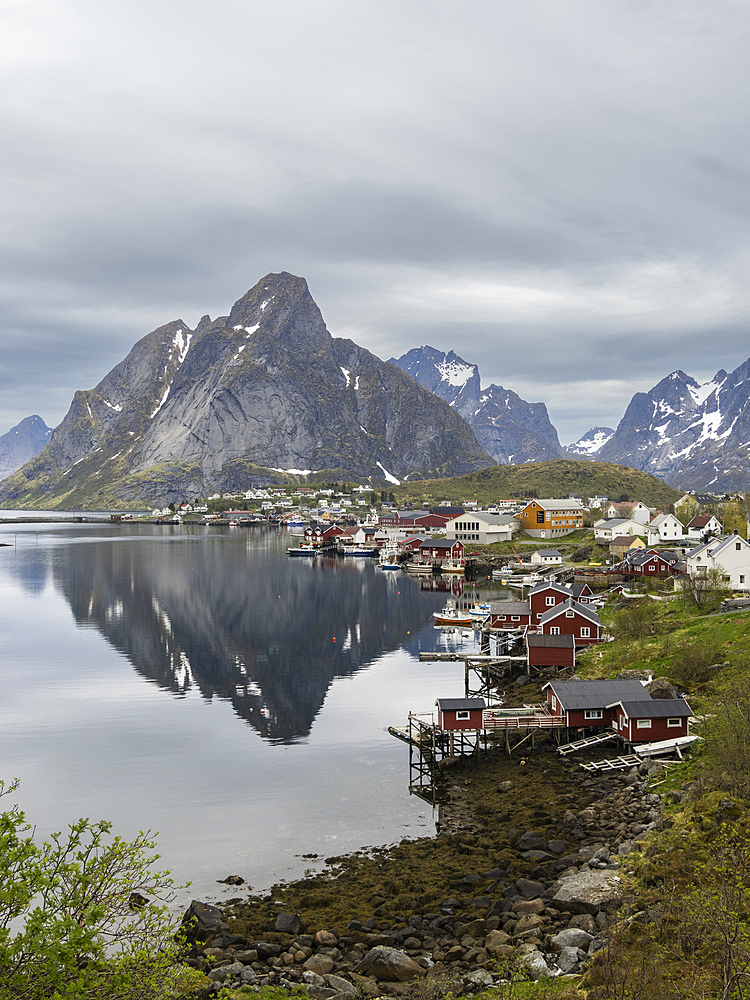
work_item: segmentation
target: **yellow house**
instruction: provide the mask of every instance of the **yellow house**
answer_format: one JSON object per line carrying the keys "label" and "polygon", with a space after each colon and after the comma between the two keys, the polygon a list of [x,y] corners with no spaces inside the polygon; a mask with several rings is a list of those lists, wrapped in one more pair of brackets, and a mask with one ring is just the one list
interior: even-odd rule
{"label": "yellow house", "polygon": [[583,507],[580,501],[569,499],[565,500],[551,499],[531,499],[516,516],[520,522],[522,529],[533,537],[547,538],[566,534],[579,528],[583,527]]}

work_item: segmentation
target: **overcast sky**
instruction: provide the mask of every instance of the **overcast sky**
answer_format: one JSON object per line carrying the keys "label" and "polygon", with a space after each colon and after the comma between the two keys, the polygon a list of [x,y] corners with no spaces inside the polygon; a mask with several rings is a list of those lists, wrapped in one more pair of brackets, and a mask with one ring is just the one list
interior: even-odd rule
{"label": "overcast sky", "polygon": [[746,0],[511,0],[212,0],[0,0],[0,433],[34,411],[54,426],[63,418],[76,388],[92,388],[146,332],[179,317],[192,327],[203,314],[221,315],[267,272],[285,270],[304,276],[333,336],[348,336],[384,359],[426,343],[479,364],[482,377],[546,405],[565,445],[596,423],[616,426],[630,398],[678,367],[701,380],[750,357],[750,161],[750,6]]}

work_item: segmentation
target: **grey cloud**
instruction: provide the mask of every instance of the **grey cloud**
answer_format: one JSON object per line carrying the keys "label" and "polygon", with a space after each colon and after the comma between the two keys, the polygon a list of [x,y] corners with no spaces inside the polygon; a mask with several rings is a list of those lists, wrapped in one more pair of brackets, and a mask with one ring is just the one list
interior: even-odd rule
{"label": "grey cloud", "polygon": [[272,5],[229,0],[210,9],[192,0],[121,6],[74,0],[64,6],[42,0],[3,11],[9,56],[0,67],[0,390],[0,432],[33,410],[57,423],[76,388],[92,386],[148,331],[178,316],[193,326],[202,313],[225,314],[234,300],[267,271],[286,269],[305,276],[333,335],[350,336],[384,358],[424,342],[456,351],[479,364],[484,377],[546,402],[564,440],[622,413],[632,390],[648,388],[676,366],[698,375],[745,360],[750,303],[747,291],[749,152],[748,10],[727,0],[708,7],[671,0],[650,8],[628,2],[530,0],[521,6],[480,0],[470,7],[390,0],[280,0]]}

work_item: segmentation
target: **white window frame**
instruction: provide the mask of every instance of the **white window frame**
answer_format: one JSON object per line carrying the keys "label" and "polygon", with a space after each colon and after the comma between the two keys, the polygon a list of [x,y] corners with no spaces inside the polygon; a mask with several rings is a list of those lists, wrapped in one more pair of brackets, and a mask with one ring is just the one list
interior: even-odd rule
{"label": "white window frame", "polygon": [[580,630],[580,638],[588,638],[591,636],[591,632],[590,627],[586,626],[582,626]]}
{"label": "white window frame", "polygon": [[585,709],[584,712],[584,719],[589,720],[603,720],[603,709]]}
{"label": "white window frame", "polygon": [[456,721],[470,721],[470,710],[457,710],[455,716]]}
{"label": "white window frame", "polygon": [[561,634],[559,626],[551,626],[550,629],[550,635],[559,635]]}
{"label": "white window frame", "polygon": [[667,718],[667,728],[682,728],[682,719],[678,717],[673,718]]}
{"label": "white window frame", "polygon": [[555,597],[553,596],[547,596],[545,599],[546,606],[550,607],[554,607],[556,602]]}
{"label": "white window frame", "polygon": [[652,729],[652,719],[636,719],[636,729]]}
{"label": "white window frame", "polygon": [[576,613],[572,610],[567,610],[565,614],[566,618],[573,618],[575,614]]}

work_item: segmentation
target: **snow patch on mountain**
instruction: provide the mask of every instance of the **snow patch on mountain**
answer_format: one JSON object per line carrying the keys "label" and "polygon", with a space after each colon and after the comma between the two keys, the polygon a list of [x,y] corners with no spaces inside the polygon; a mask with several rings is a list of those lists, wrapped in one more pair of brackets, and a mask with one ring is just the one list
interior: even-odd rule
{"label": "snow patch on mountain", "polygon": [[454,387],[464,387],[474,373],[476,366],[471,365],[455,360],[449,361],[447,360],[436,365],[443,381]]}
{"label": "snow patch on mountain", "polygon": [[614,429],[606,427],[594,427],[589,430],[577,441],[567,447],[567,451],[574,455],[586,458],[591,458],[597,454],[600,450],[613,436],[615,432]]}

